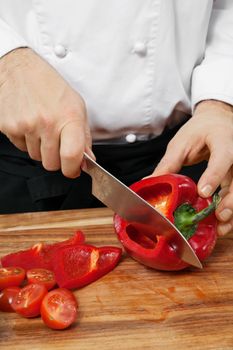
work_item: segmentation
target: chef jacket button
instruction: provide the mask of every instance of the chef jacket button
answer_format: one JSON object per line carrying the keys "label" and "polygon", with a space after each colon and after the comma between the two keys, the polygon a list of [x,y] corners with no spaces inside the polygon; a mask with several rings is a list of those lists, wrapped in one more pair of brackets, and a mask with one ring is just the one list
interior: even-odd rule
{"label": "chef jacket button", "polygon": [[134,143],[135,142],[137,138],[136,135],[131,133],[131,134],[126,135],[126,137],[125,138],[128,143]]}
{"label": "chef jacket button", "polygon": [[67,49],[62,45],[59,44],[54,47],[54,52],[56,56],[60,58],[64,58],[67,54]]}
{"label": "chef jacket button", "polygon": [[139,41],[135,43],[133,50],[133,52],[139,55],[144,56],[146,55],[147,51],[147,47],[145,43]]}

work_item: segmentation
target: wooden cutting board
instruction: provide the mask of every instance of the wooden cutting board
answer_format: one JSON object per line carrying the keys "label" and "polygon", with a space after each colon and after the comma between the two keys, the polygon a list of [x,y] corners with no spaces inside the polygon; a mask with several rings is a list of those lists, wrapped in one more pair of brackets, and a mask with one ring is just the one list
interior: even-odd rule
{"label": "wooden cutting board", "polygon": [[[155,271],[139,264],[124,254],[120,264],[111,272],[99,280],[75,292],[79,305],[79,313],[77,321],[71,328],[63,331],[54,331],[45,327],[40,318],[30,319],[25,319],[13,313],[0,313],[0,349],[22,350],[53,349],[74,349],[129,350],[162,349],[229,350],[233,350],[233,237],[229,236],[218,240],[214,254],[206,261],[203,271],[194,268],[185,271],[172,273]],[[21,214],[0,216],[0,256],[16,250],[23,249],[41,241],[50,242],[60,241],[68,238],[78,229],[82,229],[86,235],[88,243],[96,245],[119,245],[112,226],[112,212],[106,208],[87,210]]]}

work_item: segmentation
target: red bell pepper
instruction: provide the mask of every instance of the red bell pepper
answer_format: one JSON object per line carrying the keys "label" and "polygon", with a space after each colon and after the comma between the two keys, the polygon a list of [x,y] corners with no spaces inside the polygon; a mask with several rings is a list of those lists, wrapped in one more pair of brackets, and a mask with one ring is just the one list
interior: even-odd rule
{"label": "red bell pepper", "polygon": [[[198,196],[196,184],[187,176],[175,174],[169,174],[161,176],[147,178],[137,182],[129,187],[166,216],[181,232],[189,242],[198,257],[201,261],[207,258],[211,253],[215,245],[217,236],[216,229],[217,221],[213,212],[215,209],[219,200],[210,198],[204,199]],[[128,254],[139,262],[155,269],[172,271],[173,270],[181,270],[189,265],[178,257],[175,247],[171,246],[168,241],[156,227],[151,233],[151,228],[144,231],[141,225],[136,223],[130,223],[121,218],[118,214],[114,214],[114,227],[120,241]]]}
{"label": "red bell pepper", "polygon": [[28,249],[9,254],[1,258],[2,267],[16,266],[21,267],[28,271],[32,269],[47,269],[54,272],[56,281],[60,287],[64,287],[70,289],[82,287],[96,280],[112,270],[117,264],[121,258],[122,250],[121,248],[111,246],[97,247],[91,245],[85,244],[85,237],[82,231],[77,231],[75,235],[69,239],[64,241],[51,244],[47,244],[39,243]]}
{"label": "red bell pepper", "polygon": [[62,288],[73,289],[82,287],[93,282],[109,272],[115,267],[121,258],[122,250],[121,248],[111,246],[97,247],[85,244],[86,245],[76,245],[58,249],[56,253],[53,257],[53,269],[57,283]]}
{"label": "red bell pepper", "polygon": [[2,257],[0,261],[3,267],[17,266],[23,268],[27,270],[35,268],[42,268],[46,269],[51,270],[52,266],[51,259],[54,253],[55,254],[57,249],[62,247],[69,246],[77,244],[83,244],[85,240],[85,237],[82,231],[77,231],[71,238],[63,241],[51,244],[38,243],[28,249],[19,251],[14,253],[11,253]]}

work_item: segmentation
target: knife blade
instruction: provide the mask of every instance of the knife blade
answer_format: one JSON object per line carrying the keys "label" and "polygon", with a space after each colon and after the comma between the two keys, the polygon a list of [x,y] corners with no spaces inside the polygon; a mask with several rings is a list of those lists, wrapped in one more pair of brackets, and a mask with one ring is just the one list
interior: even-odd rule
{"label": "knife blade", "polygon": [[84,153],[84,156],[82,166],[82,170],[91,176],[92,180],[92,194],[108,207],[120,216],[127,221],[132,223],[135,222],[141,225],[146,225],[148,232],[148,226],[154,231],[159,229],[160,234],[166,237],[169,243],[176,251],[176,252],[181,259],[189,264],[202,269],[202,265],[189,243],[175,226],[161,213],[131,189],[116,178],[91,158],[88,154]]}

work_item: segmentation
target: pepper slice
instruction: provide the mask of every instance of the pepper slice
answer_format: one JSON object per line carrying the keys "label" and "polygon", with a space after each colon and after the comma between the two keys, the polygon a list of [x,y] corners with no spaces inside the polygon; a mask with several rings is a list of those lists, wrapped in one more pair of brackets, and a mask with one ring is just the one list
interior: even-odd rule
{"label": "pepper slice", "polygon": [[6,255],[1,258],[1,263],[3,267],[18,266],[27,270],[35,268],[42,268],[50,270],[52,269],[51,261],[53,254],[55,254],[57,249],[62,247],[71,246],[77,244],[83,244],[85,240],[85,237],[82,231],[77,231],[71,238],[63,241],[50,244],[46,244],[40,243],[36,244],[28,249],[20,251]]}
{"label": "pepper slice", "polygon": [[95,281],[112,270],[117,264],[121,258],[122,250],[121,248],[109,246],[101,247],[97,247],[85,244],[87,245],[78,245],[59,249],[53,257],[53,269],[57,283],[62,288],[73,289],[80,288]]}
{"label": "pepper slice", "polygon": [[[174,224],[178,227],[181,232],[189,242],[199,259],[202,261],[210,255],[215,246],[217,235],[216,225],[217,221],[213,212],[218,203],[218,199],[213,202],[212,198],[204,199],[198,196],[196,184],[187,176],[176,174],[167,174],[162,176],[146,178],[133,184],[130,188],[147,201],[163,214]],[[190,265],[181,260],[176,253],[176,248],[171,246],[166,238],[161,234],[160,229],[155,227],[152,233],[148,226],[148,231],[139,224],[135,223],[133,224],[126,221],[115,213],[114,218],[114,228],[121,243],[129,255],[141,263],[153,268],[161,270],[180,270]]]}

